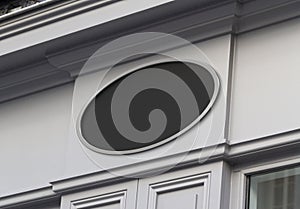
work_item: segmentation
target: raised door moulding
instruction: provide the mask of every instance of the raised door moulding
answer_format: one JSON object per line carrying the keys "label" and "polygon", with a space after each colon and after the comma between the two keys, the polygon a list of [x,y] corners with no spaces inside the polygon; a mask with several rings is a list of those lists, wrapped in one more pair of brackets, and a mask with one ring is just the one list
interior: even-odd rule
{"label": "raised door moulding", "polygon": [[63,195],[61,203],[61,209],[84,209],[97,208],[101,209],[102,207],[105,208],[108,206],[116,206],[121,209],[131,209],[135,208],[136,201],[137,185],[137,180],[125,182],[118,184],[106,186],[101,187],[74,193]]}
{"label": "raised door moulding", "polygon": [[100,208],[103,206],[118,204],[119,206],[119,208],[125,208],[126,192],[127,191],[122,191],[118,192],[104,195],[97,196],[71,202],[71,209],[83,209],[92,207],[96,207]]}
{"label": "raised door moulding", "polygon": [[202,174],[191,176],[184,177],[179,179],[176,179],[160,183],[154,184],[149,186],[149,198],[148,209],[157,209],[157,199],[160,194],[179,190],[187,188],[196,186],[205,188],[204,189],[204,191],[202,199],[204,200],[203,203],[202,207],[198,204],[198,196],[196,193],[195,200],[195,208],[197,209],[198,207],[202,208],[208,208],[209,199],[209,189],[210,173],[206,173],[208,174]]}

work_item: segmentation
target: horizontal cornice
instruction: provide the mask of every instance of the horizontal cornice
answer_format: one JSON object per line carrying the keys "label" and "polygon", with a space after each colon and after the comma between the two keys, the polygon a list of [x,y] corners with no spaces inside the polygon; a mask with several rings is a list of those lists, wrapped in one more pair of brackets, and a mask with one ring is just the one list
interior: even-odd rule
{"label": "horizontal cornice", "polygon": [[[71,33],[52,39],[47,40],[48,34],[44,34],[41,30],[41,34],[47,41],[5,54],[0,57],[0,103],[22,96],[73,81],[88,58],[99,48],[109,41],[121,36],[132,33],[152,31],[175,34],[192,42],[196,42],[225,34],[238,34],[294,18],[300,16],[300,2],[296,0],[273,0],[243,1],[229,0],[225,1],[217,0],[205,0],[201,1],[191,0],[189,4],[180,1],[165,3],[119,18]],[[19,35],[34,33],[38,33],[40,28],[51,27],[62,20],[77,16],[82,12],[99,11],[105,6],[116,4],[122,0],[97,1],[87,4],[91,1],[65,1],[61,7],[55,1],[39,10],[2,20],[0,30],[2,46]],[[23,15],[24,19],[20,20]]]}
{"label": "horizontal cornice", "polygon": [[[260,164],[264,164],[277,161],[279,159],[281,161],[285,160],[297,159],[296,161],[292,161],[292,163],[300,163],[298,151],[300,147],[300,130],[295,130],[266,137],[254,139],[251,141],[233,144],[227,143],[222,143],[215,147],[207,147],[204,149],[195,150],[187,154],[184,158],[180,155],[164,157],[159,159],[123,167],[116,168],[115,172],[124,174],[124,176],[140,177],[144,175],[149,175],[154,174],[169,166],[169,158],[176,159],[184,159],[173,169],[181,169],[193,166],[198,166],[216,162],[225,161],[233,166],[244,167]],[[94,188],[97,186],[107,185],[109,183],[117,183],[128,180],[121,177],[118,177],[106,171],[97,172],[88,174],[49,182],[49,186],[35,190],[3,197],[0,198],[0,207],[10,209],[14,208],[20,204],[29,203],[33,201],[41,201],[55,198],[68,193],[73,192],[80,191],[84,189]]]}
{"label": "horizontal cornice", "polygon": [[48,25],[56,21],[59,21],[74,16],[79,15],[88,11],[111,4],[122,0],[111,0],[89,1],[67,0],[66,1],[52,0],[48,0],[43,2],[21,9],[15,12],[9,13],[0,17],[0,40],[8,38],[24,32],[32,30],[36,28]]}

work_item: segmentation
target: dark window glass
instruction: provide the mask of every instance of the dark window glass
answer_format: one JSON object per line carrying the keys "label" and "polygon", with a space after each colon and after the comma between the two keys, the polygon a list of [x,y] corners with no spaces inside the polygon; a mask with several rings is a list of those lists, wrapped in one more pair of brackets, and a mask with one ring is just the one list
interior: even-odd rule
{"label": "dark window glass", "polygon": [[255,175],[250,177],[249,200],[249,209],[300,209],[300,167],[289,169],[270,173],[266,174]]}

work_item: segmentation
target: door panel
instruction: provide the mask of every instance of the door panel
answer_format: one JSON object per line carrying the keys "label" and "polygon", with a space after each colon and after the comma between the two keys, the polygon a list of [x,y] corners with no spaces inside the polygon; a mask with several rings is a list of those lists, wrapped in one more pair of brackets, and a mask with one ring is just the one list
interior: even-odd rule
{"label": "door panel", "polygon": [[169,208],[176,209],[183,209],[181,208],[190,209],[206,209],[208,201],[207,198],[208,197],[207,190],[210,174],[206,174],[202,175],[198,175],[169,181],[159,184],[155,184],[150,186],[150,192],[149,209],[165,209]]}
{"label": "door panel", "polygon": [[110,186],[103,187],[86,191],[63,196],[62,201],[61,209],[135,209],[136,200],[137,186],[137,181],[132,181],[128,182]]}
{"label": "door panel", "polygon": [[224,163],[221,162],[208,165],[199,166],[192,168],[175,171],[144,179],[140,179],[138,184],[137,209],[216,209],[225,208],[222,203],[221,192],[222,188],[222,179],[224,179],[223,170],[224,172]]}
{"label": "door panel", "polygon": [[64,195],[62,199],[61,209],[219,209],[228,208],[226,201],[226,195],[221,198],[222,190],[225,191],[227,178],[225,174],[229,174],[226,163],[222,162],[217,162],[209,164],[186,169],[182,169],[154,176],[108,186],[104,186],[76,193]]}

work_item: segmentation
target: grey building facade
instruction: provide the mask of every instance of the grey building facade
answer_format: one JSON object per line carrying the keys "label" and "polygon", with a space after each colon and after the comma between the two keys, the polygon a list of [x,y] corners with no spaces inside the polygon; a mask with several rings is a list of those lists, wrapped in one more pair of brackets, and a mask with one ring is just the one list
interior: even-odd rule
{"label": "grey building facade", "polygon": [[[300,82],[299,60],[300,42],[300,2],[289,0],[197,0],[183,1],[161,0],[111,0],[91,1],[71,0],[63,1],[49,0],[19,5],[1,10],[0,25],[0,208],[73,209],[77,208],[128,209],[298,209],[300,205],[300,161],[299,154],[300,100],[299,96]],[[116,109],[129,111],[117,102],[126,100],[126,91],[130,86],[146,85],[149,80],[163,85],[175,94],[187,96],[175,88],[179,87],[162,74],[143,78],[137,72],[171,62],[195,62],[200,70],[191,67],[206,87],[213,86],[211,91],[206,88],[210,102],[197,114],[196,118],[166,140],[135,148],[124,148],[125,152],[105,151],[105,146],[88,140],[93,126],[91,118],[83,124],[85,111],[96,95],[105,93],[105,89],[126,77],[133,76],[126,88],[120,88],[120,99],[115,102]],[[143,101],[143,106],[165,100],[150,96]],[[153,127],[161,128],[160,122],[165,119],[153,116]],[[120,139],[117,137],[105,137],[105,132],[98,132],[107,140]],[[108,120],[103,117],[97,122],[106,125]],[[148,137],[140,137],[141,143],[147,144]],[[123,123],[126,134],[128,129],[130,123]],[[212,75],[210,84],[206,75]],[[197,82],[195,89],[201,88]]]}

